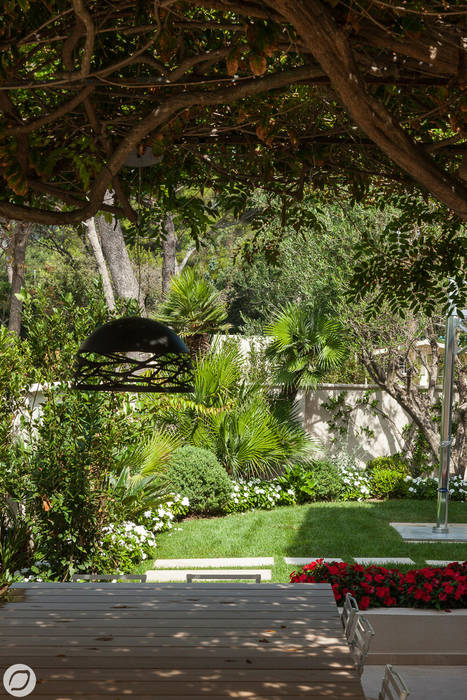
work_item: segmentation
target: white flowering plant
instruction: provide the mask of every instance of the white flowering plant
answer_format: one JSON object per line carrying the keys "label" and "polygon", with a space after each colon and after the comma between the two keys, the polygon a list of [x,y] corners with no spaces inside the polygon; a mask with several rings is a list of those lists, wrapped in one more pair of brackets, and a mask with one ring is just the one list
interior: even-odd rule
{"label": "white flowering plant", "polygon": [[[416,499],[433,499],[437,498],[438,482],[438,477],[425,476],[413,477],[407,474],[404,478],[405,495],[409,498]],[[467,493],[467,482],[459,475],[452,475],[449,480],[449,498],[453,501],[465,501]]]}
{"label": "white flowering plant", "polygon": [[371,497],[371,490],[370,475],[361,468],[355,465],[351,466],[342,466],[340,470],[343,486],[343,490],[341,494],[341,500],[348,501],[362,501]]}
{"label": "white flowering plant", "polygon": [[280,483],[279,479],[273,479],[268,481],[259,479],[251,479],[249,480],[239,479],[233,481],[233,490],[230,499],[225,507],[225,512],[229,513],[242,512],[255,509],[265,509],[269,510],[279,505],[295,505],[297,501],[295,492],[293,488],[288,488]]}

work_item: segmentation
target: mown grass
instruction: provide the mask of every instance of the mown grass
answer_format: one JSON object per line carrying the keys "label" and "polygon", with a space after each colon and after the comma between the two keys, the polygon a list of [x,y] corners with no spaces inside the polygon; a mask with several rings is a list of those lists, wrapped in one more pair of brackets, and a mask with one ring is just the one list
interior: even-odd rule
{"label": "mown grass", "polygon": [[[158,535],[157,558],[181,558],[274,556],[276,562],[272,572],[272,581],[286,582],[293,567],[284,563],[283,556],[338,557],[351,563],[354,557],[385,556],[411,557],[417,566],[424,566],[426,559],[467,560],[467,543],[408,543],[403,540],[389,522],[410,522],[433,523],[436,518],[436,504],[432,501],[392,500],[384,502],[345,502],[317,503],[300,506],[282,507],[269,511],[255,511],[216,518],[198,518],[176,523],[173,531]],[[455,502],[450,504],[449,516],[450,522],[467,522],[467,504]],[[152,560],[139,566],[140,572],[154,567]]]}

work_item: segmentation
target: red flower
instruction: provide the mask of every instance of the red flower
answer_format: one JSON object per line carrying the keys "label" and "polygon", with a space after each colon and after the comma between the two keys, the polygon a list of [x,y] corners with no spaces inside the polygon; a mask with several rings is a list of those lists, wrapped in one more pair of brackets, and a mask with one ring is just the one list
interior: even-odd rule
{"label": "red flower", "polygon": [[364,596],[360,599],[359,603],[359,607],[361,610],[365,610],[369,607],[370,603],[370,597],[368,596]]}
{"label": "red flower", "polygon": [[390,594],[389,588],[387,586],[383,586],[381,587],[377,587],[376,590],[376,595],[380,598],[385,598],[389,596]]}

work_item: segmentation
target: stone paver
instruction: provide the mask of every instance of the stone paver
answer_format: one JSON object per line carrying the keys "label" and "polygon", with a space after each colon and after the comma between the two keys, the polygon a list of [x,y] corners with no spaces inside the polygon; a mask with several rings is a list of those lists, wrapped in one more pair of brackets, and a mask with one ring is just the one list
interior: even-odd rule
{"label": "stone paver", "polygon": [[344,561],[340,558],[334,557],[335,558],[323,557],[284,557],[285,562],[286,564],[299,565],[309,564],[310,563],[317,560],[318,558],[322,558],[325,563],[336,562],[340,562]]}
{"label": "stone paver", "polygon": [[206,567],[247,567],[274,566],[274,557],[251,557],[249,558],[207,558],[169,559],[156,559],[154,563],[155,568],[186,568],[193,567],[197,568]]}
{"label": "stone paver", "polygon": [[383,557],[379,558],[375,557],[364,558],[358,557],[354,557],[355,562],[362,565],[369,565],[373,564],[378,565],[389,564],[416,564],[411,558],[403,557]]}
{"label": "stone paver", "polygon": [[186,581],[186,574],[222,574],[220,575],[230,574],[241,580],[241,575],[261,574],[261,580],[271,580],[271,570],[265,569],[197,569],[192,568],[190,569],[156,570],[150,570],[146,571],[147,578],[147,582]]}
{"label": "stone paver", "polygon": [[433,524],[419,523],[395,523],[393,522],[389,524],[395,528],[405,541],[419,541],[434,542],[438,541],[451,542],[467,542],[467,524],[449,524],[449,533],[437,533],[433,532]]}
{"label": "stone paver", "polygon": [[455,560],[426,560],[427,565],[440,566],[446,566],[451,563],[463,563],[463,561]]}

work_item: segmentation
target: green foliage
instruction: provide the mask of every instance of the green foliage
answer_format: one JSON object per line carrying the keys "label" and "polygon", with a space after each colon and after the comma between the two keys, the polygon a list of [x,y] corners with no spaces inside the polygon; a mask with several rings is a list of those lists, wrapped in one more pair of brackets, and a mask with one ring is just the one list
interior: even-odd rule
{"label": "green foliage", "polygon": [[271,323],[266,326],[266,334],[273,339],[266,349],[266,357],[276,364],[275,381],[284,386],[287,393],[294,399],[298,389],[314,387],[329,369],[337,367],[346,356],[346,346],[343,327],[336,319],[326,316],[319,310],[304,304],[288,304],[277,312]]}
{"label": "green foliage", "polygon": [[167,298],[161,307],[157,316],[158,320],[170,326],[188,342],[205,335],[210,335],[225,331],[230,327],[226,322],[227,314],[222,295],[193,268],[186,268],[181,274],[173,278]]}
{"label": "green foliage", "polygon": [[325,460],[313,460],[309,470],[309,477],[314,481],[312,499],[314,501],[321,501],[338,500],[344,491],[344,487],[342,475],[339,469],[331,461]]}
{"label": "green foliage", "polygon": [[229,498],[232,491],[232,484],[224,469],[209,450],[191,446],[187,446],[176,449],[172,455],[166,474],[167,482],[177,492],[189,498],[191,512],[209,514],[222,511]]}
{"label": "green foliage", "polygon": [[293,490],[296,495],[296,503],[301,504],[313,500],[318,481],[313,472],[301,465],[294,465],[287,468],[284,473],[278,478],[278,482],[285,488]]}
{"label": "green foliage", "polygon": [[243,379],[242,358],[235,344],[227,344],[224,348],[217,343],[205,357],[199,359],[195,364],[194,394],[190,397],[174,397],[166,400],[163,406],[158,402],[156,410],[165,423],[170,425],[187,443],[211,450],[232,477],[259,476],[280,472],[284,466],[298,460],[306,460],[313,444],[290,411],[280,418],[276,416],[270,406],[263,386],[254,381],[250,383]]}
{"label": "green foliage", "polygon": [[64,385],[48,390],[41,417],[34,424],[35,439],[30,448],[30,489],[26,495],[36,553],[49,562],[54,576],[67,579],[79,567],[93,569],[99,561],[103,530],[113,519],[116,505],[107,485],[108,473],[115,450],[115,443],[121,426],[116,417],[116,398],[112,395],[96,393],[87,394],[70,392]]}
{"label": "green foliage", "polygon": [[369,472],[374,473],[381,470],[390,470],[398,473],[402,475],[410,474],[410,469],[403,457],[399,454],[394,454],[394,455],[383,457],[377,457],[367,462],[366,469]]}
{"label": "green foliage", "polygon": [[372,495],[380,499],[395,498],[404,495],[405,490],[404,473],[396,469],[379,467],[373,471],[370,481],[370,487]]}
{"label": "green foliage", "polygon": [[366,470],[370,475],[370,488],[373,496],[383,499],[401,497],[406,493],[406,488],[405,477],[410,474],[410,468],[399,453],[391,456],[376,458],[367,462]]}
{"label": "green foliage", "polygon": [[29,534],[30,536],[28,525],[19,514],[14,514],[13,510],[7,508],[6,511],[0,519],[0,584],[3,582],[11,582],[15,576],[15,571],[25,566],[28,562],[29,554],[28,548]]}
{"label": "green foliage", "polygon": [[121,515],[125,519],[138,521],[144,512],[160,503],[167,492],[163,476],[174,450],[181,446],[181,440],[178,436],[156,429],[148,442],[138,442],[136,446],[130,445],[118,455],[115,464],[111,466],[111,471],[109,477],[109,487],[115,499],[117,507]]}

